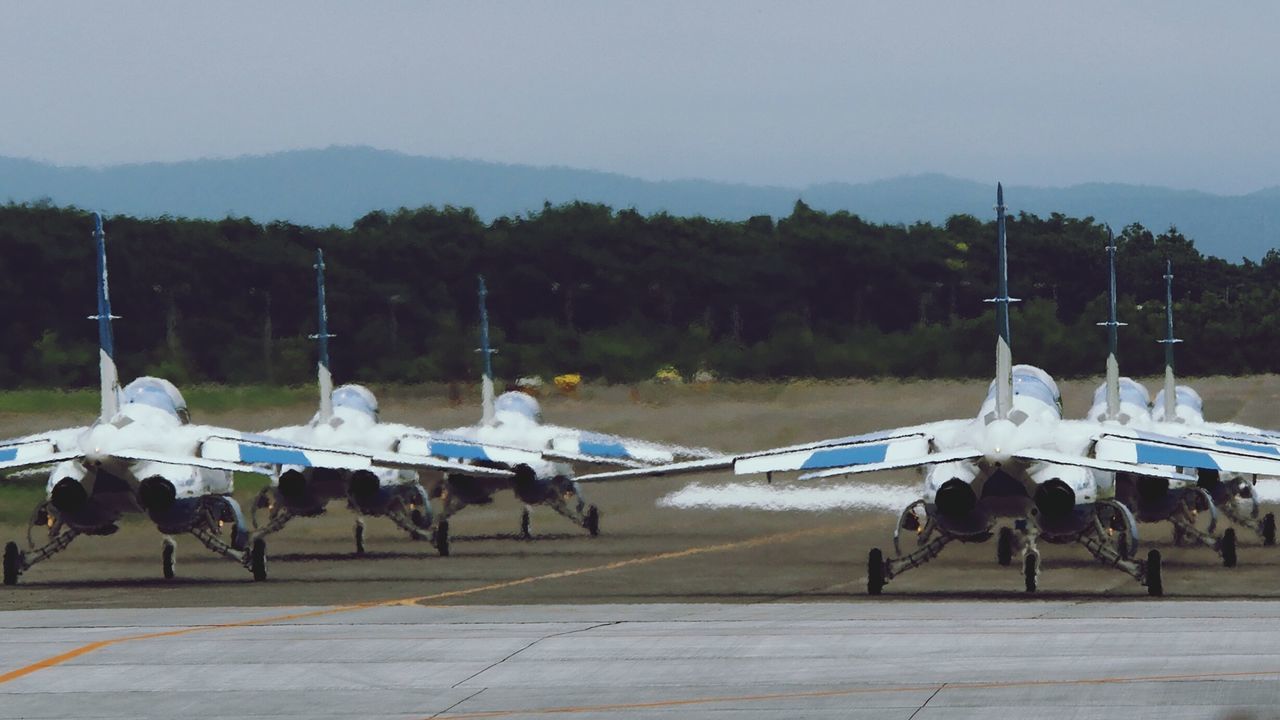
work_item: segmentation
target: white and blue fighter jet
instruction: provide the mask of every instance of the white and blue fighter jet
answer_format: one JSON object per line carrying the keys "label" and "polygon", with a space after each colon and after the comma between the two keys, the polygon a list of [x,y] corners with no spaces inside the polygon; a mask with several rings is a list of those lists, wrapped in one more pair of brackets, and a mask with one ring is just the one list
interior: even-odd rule
{"label": "white and blue fighter jet", "polygon": [[[1005,216],[1002,187],[997,189],[997,298],[996,376],[975,418],[943,421],[805,444],[650,468],[599,473],[580,478],[585,481],[649,475],[666,475],[731,469],[736,475],[799,471],[801,480],[853,475],[884,470],[919,468],[924,476],[921,497],[903,510],[894,533],[895,556],[886,559],[879,547],[868,552],[867,592],[878,595],[889,580],[934,558],[952,541],[988,541],[999,525],[1011,522],[1024,529],[1023,564],[1026,591],[1037,590],[1039,575],[1038,538],[1055,543],[1079,543],[1104,564],[1129,573],[1156,596],[1163,594],[1160,552],[1152,549],[1144,561],[1128,558],[1136,550],[1137,524],[1130,510],[1114,498],[1117,472],[1173,484],[1194,485],[1197,478],[1178,469],[1209,466],[1246,472],[1280,468],[1280,463],[1255,452],[1207,446],[1187,440],[1106,427],[1095,422],[1062,420],[1059,388],[1046,371],[1027,365],[1013,365],[1011,354],[1007,274]],[[904,549],[900,541],[903,529],[916,536],[915,548]],[[1116,529],[1124,531],[1127,547],[1118,551],[1111,534]]]}
{"label": "white and blue fighter jet", "polygon": [[[369,457],[252,441],[231,429],[191,424],[187,406],[177,388],[162,378],[140,377],[121,389],[115,363],[107,275],[105,238],[100,215],[93,215],[97,257],[97,315],[100,354],[101,411],[91,425],[53,431],[0,442],[0,472],[53,465],[45,499],[36,507],[28,530],[26,551],[13,542],[6,543],[3,560],[3,584],[14,585],[21,574],[67,547],[79,535],[108,535],[116,531],[123,514],[144,512],[165,536],[162,553],[163,574],[170,579],[175,573],[176,545],[168,534],[189,533],[211,550],[244,566],[258,581],[266,578],[266,541],[251,538],[238,503],[231,497],[234,471],[263,473],[257,464],[279,462],[283,456],[305,464],[340,465],[354,470],[369,467]],[[43,544],[36,545],[36,532],[48,533]]]}
{"label": "white and blue fighter jet", "polygon": [[[429,436],[403,439],[400,452],[416,455],[426,455],[466,463],[469,469],[450,473],[432,486],[432,496],[442,498],[441,523],[466,506],[491,503],[495,495],[509,488],[524,505],[519,526],[523,537],[531,537],[531,506],[546,505],[596,536],[600,529],[600,510],[586,501],[574,476],[574,466],[605,466],[633,468],[671,462],[679,458],[704,458],[717,454],[707,449],[661,444],[544,423],[538,399],[520,391],[509,391],[495,397],[486,302],[487,288],[480,277],[479,290],[482,373],[482,418],[478,425],[431,432]],[[511,477],[497,477],[481,472],[488,467],[511,471]]]}
{"label": "white and blue fighter jet", "polygon": [[[282,529],[293,517],[321,515],[332,500],[343,500],[356,515],[355,548],[358,555],[365,552],[364,517],[386,517],[413,539],[430,539],[441,556],[449,555],[448,521],[435,523],[427,491],[419,481],[419,472],[466,472],[483,479],[502,481],[515,477],[510,469],[475,467],[428,456],[413,456],[404,451],[414,446],[422,447],[428,432],[422,428],[380,421],[377,397],[364,386],[349,383],[334,390],[328,351],[329,342],[323,252],[318,249],[316,261],[318,318],[318,360],[319,410],[307,424],[263,431],[262,437],[369,456],[372,466],[364,468],[332,467],[295,463],[276,465],[270,485],[256,498],[251,515],[258,538]],[[258,509],[267,510],[267,520],[259,527]]]}

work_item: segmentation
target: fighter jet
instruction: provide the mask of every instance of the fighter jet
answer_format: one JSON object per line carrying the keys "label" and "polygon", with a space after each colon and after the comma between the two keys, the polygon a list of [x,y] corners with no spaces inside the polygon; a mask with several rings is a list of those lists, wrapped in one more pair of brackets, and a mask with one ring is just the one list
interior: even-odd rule
{"label": "fighter jet", "polygon": [[[114,533],[123,514],[143,512],[165,536],[162,548],[162,571],[167,579],[175,575],[176,544],[168,534],[189,533],[214,552],[244,566],[257,581],[266,579],[266,541],[251,538],[240,508],[232,496],[233,472],[263,472],[254,463],[273,461],[281,452],[303,464],[318,462],[358,469],[370,466],[367,457],[255,442],[230,429],[192,424],[186,403],[174,384],[157,377],[139,377],[121,389],[115,362],[107,274],[105,236],[100,215],[93,214],[97,261],[97,315],[100,354],[101,409],[98,418],[90,425],[47,432],[0,442],[0,471],[54,465],[47,484],[46,498],[35,509],[28,530],[25,552],[13,541],[4,546],[3,583],[15,585],[20,575],[69,546],[78,535],[108,535]],[[36,532],[47,533],[43,544],[36,545]]]}
{"label": "fighter jet", "polygon": [[[1041,565],[1037,540],[1081,544],[1102,563],[1129,573],[1155,596],[1163,594],[1160,553],[1153,549],[1143,561],[1128,558],[1136,549],[1137,523],[1128,508],[1114,498],[1115,473],[1126,473],[1174,484],[1194,485],[1196,479],[1171,466],[1196,467],[1216,462],[1222,466],[1280,469],[1280,464],[1257,453],[1207,447],[1185,440],[1104,427],[1097,423],[1062,420],[1059,389],[1049,374],[1036,367],[1012,364],[1008,306],[1016,300],[1008,295],[1005,209],[1002,188],[997,186],[997,295],[994,299],[997,327],[995,378],[975,418],[949,420],[806,444],[645,469],[601,473],[581,478],[587,480],[731,469],[737,474],[801,471],[800,480],[844,476],[884,470],[920,468],[924,480],[920,498],[903,510],[894,533],[895,556],[886,559],[878,547],[868,552],[867,591],[879,595],[888,581],[935,558],[951,541],[978,542],[989,540],[1000,523],[1013,523],[1022,530],[1025,590],[1037,590]],[[1111,532],[1117,528],[1125,531],[1129,546],[1123,553],[1116,548]],[[903,530],[915,536],[914,548],[902,547]],[[1189,462],[1163,462],[1171,454]],[[1181,456],[1201,454],[1200,462]]]}
{"label": "fighter jet", "polygon": [[[323,251],[317,250],[315,267],[317,284],[318,332],[312,338],[318,341],[318,362],[319,410],[307,424],[264,431],[260,437],[312,446],[337,449],[369,456],[373,466],[364,468],[310,466],[291,463],[275,466],[270,485],[257,496],[251,515],[258,538],[280,530],[294,517],[321,515],[332,500],[343,500],[355,515],[355,553],[365,553],[364,517],[386,517],[413,539],[430,539],[441,556],[449,555],[448,523],[444,520],[434,527],[428,492],[419,481],[418,471],[463,472],[491,481],[509,481],[515,474],[510,470],[472,466],[430,457],[414,457],[399,451],[406,439],[423,441],[428,431],[411,426],[380,422],[377,397],[362,385],[346,384],[334,390],[328,351],[328,329]],[[265,510],[268,518],[259,526],[258,510]]]}
{"label": "fighter jet", "polygon": [[[466,506],[491,503],[497,493],[510,489],[525,506],[520,519],[521,536],[531,538],[531,506],[546,505],[595,536],[600,532],[600,508],[587,503],[574,476],[574,466],[636,467],[670,462],[682,457],[709,457],[717,454],[709,450],[656,443],[546,424],[537,398],[516,389],[495,397],[486,297],[487,290],[482,276],[479,280],[480,327],[482,366],[482,414],[480,424],[433,432],[427,437],[403,440],[400,451],[411,454],[424,455],[468,463],[468,470],[449,473],[431,488],[433,496],[442,499],[441,523]],[[480,472],[487,467],[511,470],[512,477],[496,477]]]}

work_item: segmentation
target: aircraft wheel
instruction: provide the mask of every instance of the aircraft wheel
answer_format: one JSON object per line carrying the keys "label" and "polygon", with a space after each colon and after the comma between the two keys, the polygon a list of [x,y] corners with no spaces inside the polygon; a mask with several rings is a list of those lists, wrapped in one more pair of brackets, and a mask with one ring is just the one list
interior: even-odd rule
{"label": "aircraft wheel", "polygon": [[1039,557],[1037,552],[1028,552],[1024,560],[1024,568],[1025,590],[1029,593],[1033,593],[1037,591],[1039,567]]}
{"label": "aircraft wheel", "polygon": [[1220,546],[1224,567],[1236,567],[1237,563],[1237,542],[1236,533],[1234,528],[1229,528],[1224,532]]}
{"label": "aircraft wheel", "polygon": [[880,595],[886,582],[885,575],[885,569],[882,551],[878,548],[873,548],[869,553],[868,557],[867,576],[867,590],[869,595]]}
{"label": "aircraft wheel", "polygon": [[596,505],[590,505],[587,512],[584,522],[584,526],[592,537],[599,536],[599,531],[600,513]]}
{"label": "aircraft wheel", "polygon": [[168,537],[163,540],[162,557],[163,577],[166,579],[174,579],[176,566],[176,542]]}
{"label": "aircraft wheel", "polygon": [[250,568],[254,581],[263,581],[267,579],[266,559],[266,541],[262,538],[256,538],[253,542],[250,553]]}
{"label": "aircraft wheel", "polygon": [[530,512],[527,508],[522,511],[520,527],[520,534],[523,539],[531,539],[531,516]]}
{"label": "aircraft wheel", "polygon": [[366,551],[364,539],[365,533],[365,527],[362,521],[357,520],[354,529],[355,551],[357,555],[364,555]]}
{"label": "aircraft wheel", "polygon": [[9,542],[5,545],[3,559],[3,584],[7,586],[16,585],[20,573],[21,557],[21,552],[15,542]]}
{"label": "aircraft wheel", "polygon": [[1262,524],[1262,536],[1264,546],[1274,546],[1276,543],[1276,519],[1274,513],[1268,513],[1263,517]]}
{"label": "aircraft wheel", "polygon": [[1014,546],[1014,534],[1011,528],[1005,527],[1001,527],[997,537],[997,560],[1000,565],[1006,567],[1011,565]]}
{"label": "aircraft wheel", "polygon": [[1163,595],[1161,557],[1158,550],[1153,549],[1148,552],[1146,571],[1146,582],[1149,596],[1158,597]]}
{"label": "aircraft wheel", "polygon": [[439,555],[442,557],[448,557],[450,553],[449,534],[449,524],[448,520],[441,520],[438,524],[435,533],[435,545]]}

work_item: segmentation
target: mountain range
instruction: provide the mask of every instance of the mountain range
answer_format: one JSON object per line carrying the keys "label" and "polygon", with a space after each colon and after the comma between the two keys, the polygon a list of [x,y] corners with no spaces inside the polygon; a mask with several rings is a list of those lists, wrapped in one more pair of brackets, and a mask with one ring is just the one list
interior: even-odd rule
{"label": "mountain range", "polygon": [[[280,220],[312,226],[346,225],[373,210],[430,205],[471,207],[485,220],[539,210],[545,202],[589,201],[642,211],[738,220],[756,215],[789,216],[798,198],[819,211],[846,210],[874,223],[942,222],[952,214],[967,213],[983,219],[992,215],[995,179],[980,182],[933,174],[907,176],[864,183],[828,183],[799,187],[766,186],[699,180],[651,181],[608,172],[417,156],[372,148],[347,146],[220,159],[114,165],[100,168],[58,166],[28,159],[0,157],[0,202],[47,202],[144,217],[165,215],[202,218],[246,216],[261,222]],[[1005,186],[1010,210],[1095,218],[1119,229],[1136,221],[1158,233],[1174,226],[1193,240],[1202,252],[1231,260],[1258,259],[1280,243],[1280,186],[1236,196],[1141,185],[1090,183],[1058,188]]]}

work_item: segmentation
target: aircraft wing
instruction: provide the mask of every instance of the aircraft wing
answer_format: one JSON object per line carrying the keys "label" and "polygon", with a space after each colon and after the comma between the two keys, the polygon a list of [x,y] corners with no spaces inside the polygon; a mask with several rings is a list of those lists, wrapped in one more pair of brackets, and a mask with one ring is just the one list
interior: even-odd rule
{"label": "aircraft wing", "polygon": [[621,479],[631,479],[645,477],[659,477],[677,475],[702,473],[733,468],[734,456],[723,456],[662,465],[650,466],[582,475],[575,477],[576,482],[588,482]]}
{"label": "aircraft wing", "polygon": [[60,451],[56,442],[51,439],[35,438],[0,445],[0,470],[14,470],[48,465],[82,456],[81,451]]}
{"label": "aircraft wing", "polygon": [[680,458],[704,459],[721,454],[705,448],[695,448],[677,445],[669,445],[619,436],[576,429],[553,426],[546,428],[553,433],[549,448],[543,451],[543,456],[550,460],[558,460],[583,464],[614,465],[625,467],[638,467],[642,465],[670,464]]}
{"label": "aircraft wing", "polygon": [[397,451],[408,455],[425,456],[457,461],[468,461],[485,462],[509,466],[535,463],[542,460],[542,454],[538,451],[485,443],[469,439],[449,436],[408,435],[401,438],[397,446]]}
{"label": "aircraft wing", "polygon": [[242,472],[258,474],[269,474],[262,466],[215,459],[196,455],[176,454],[170,454],[138,449],[114,450],[102,455],[112,458],[130,461],[144,461],[235,472]]}
{"label": "aircraft wing", "polygon": [[592,474],[579,477],[580,481],[593,481],[628,478],[700,473],[732,468],[735,474],[753,474],[792,471],[838,469],[837,475],[916,466],[980,456],[976,450],[966,448],[954,451],[956,455],[932,452],[931,436],[922,432],[891,431],[853,437],[853,442],[838,444],[832,441],[813,443],[739,455],[730,455],[636,469]]}
{"label": "aircraft wing", "polygon": [[1083,467],[1110,472],[1123,472],[1138,475],[1161,478],[1194,484],[1198,477],[1178,472],[1174,467],[1145,465],[1097,458],[1043,449],[1029,449],[1015,453],[1015,457],[1024,460]]}
{"label": "aircraft wing", "polygon": [[1136,464],[1199,469],[1274,476],[1280,474],[1280,454],[1270,451],[1262,451],[1240,446],[1247,443],[1237,443],[1233,446],[1202,443],[1192,439],[1137,432],[1123,433],[1108,432],[1099,436],[1095,444],[1095,454],[1098,458]]}
{"label": "aircraft wing", "polygon": [[922,456],[910,456],[878,462],[861,464],[852,464],[830,468],[800,475],[797,480],[809,480],[879,471],[977,459],[983,456],[982,452],[974,448],[959,448],[954,450],[932,453]]}
{"label": "aircraft wing", "polygon": [[[179,460],[163,460],[169,462],[201,466],[198,460],[228,463],[245,466],[252,465],[270,466],[291,465],[348,470],[369,469],[373,464],[369,454],[351,451],[308,446],[286,442],[278,439],[246,434],[239,437],[207,437],[199,445],[198,457]],[[261,472],[255,468],[252,472]]]}
{"label": "aircraft wing", "polygon": [[515,473],[509,470],[462,463],[421,455],[413,455],[402,452],[374,453],[371,458],[373,464],[380,467],[449,473],[462,473],[472,477],[513,478]]}

